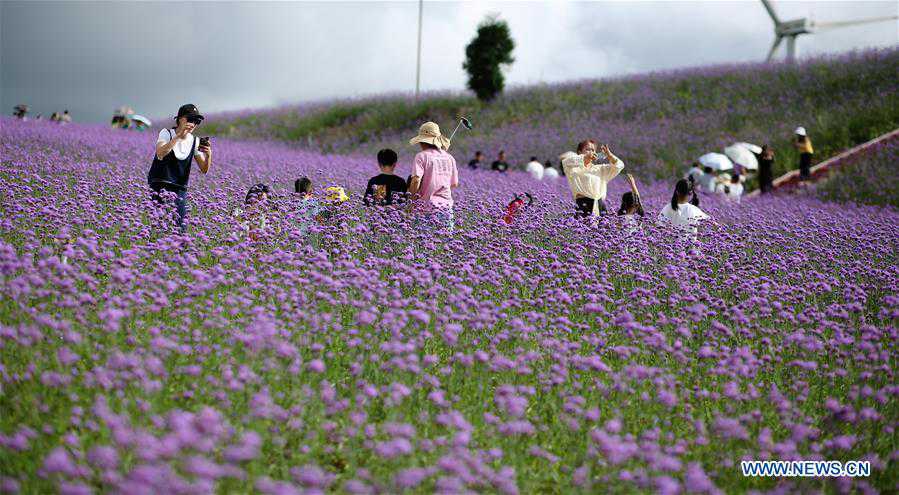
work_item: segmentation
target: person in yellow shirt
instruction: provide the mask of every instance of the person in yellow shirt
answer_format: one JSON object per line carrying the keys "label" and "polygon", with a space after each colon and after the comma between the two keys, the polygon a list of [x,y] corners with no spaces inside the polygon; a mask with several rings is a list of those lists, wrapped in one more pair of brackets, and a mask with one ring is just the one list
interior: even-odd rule
{"label": "person in yellow shirt", "polygon": [[795,147],[800,154],[799,166],[800,174],[800,180],[804,181],[810,179],[810,172],[812,156],[814,152],[810,138],[808,137],[806,129],[801,126],[795,130],[796,138],[794,145]]}

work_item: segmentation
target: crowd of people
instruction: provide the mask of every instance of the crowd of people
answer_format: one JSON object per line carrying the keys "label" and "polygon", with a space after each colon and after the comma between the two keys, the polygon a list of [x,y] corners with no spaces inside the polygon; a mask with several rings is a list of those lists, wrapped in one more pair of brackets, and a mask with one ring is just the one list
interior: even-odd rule
{"label": "crowd of people", "polygon": [[[72,118],[68,108],[61,113],[57,112],[52,113],[49,120],[56,123],[65,124],[72,122]],[[27,104],[19,104],[14,107],[13,116],[21,120],[28,120],[27,116],[30,108]],[[42,120],[43,118],[42,114],[37,114],[34,120]]]}
{"label": "crowd of people", "polygon": [[[366,185],[363,201],[366,206],[406,205],[420,227],[454,230],[453,191],[460,183],[456,160],[447,151],[450,144],[436,123],[426,122],[408,143],[420,149],[413,159],[411,173],[406,180],[395,174],[399,155],[393,149],[383,149],[377,153],[378,174],[371,178]],[[212,165],[213,153],[210,139],[192,134],[205,119],[194,104],[186,104],[179,108],[173,127],[162,129],[157,137],[155,155],[148,176],[148,183],[157,204],[173,203],[177,214],[177,223],[182,232],[187,211],[187,191],[192,164],[196,162],[203,174],[207,173]],[[605,144],[599,145],[592,139],[579,142],[575,150],[564,153],[559,157],[560,169],[556,170],[549,161],[543,164],[533,156],[523,169],[537,180],[566,177],[571,192],[574,214],[582,218],[596,218],[605,214],[608,184],[624,170],[626,164]],[[682,179],[676,182],[671,199],[659,213],[657,221],[678,227],[695,237],[699,223],[710,218],[700,207],[699,191],[721,195],[728,201],[739,202],[744,190],[742,170],[718,174],[709,167],[696,162]],[[327,219],[333,206],[345,202],[349,197],[341,186],[326,187],[324,203],[316,200],[311,179],[302,177],[295,181],[294,190],[298,196],[303,227]],[[237,221],[253,239],[266,227],[264,206],[271,191],[266,184],[256,184],[247,192],[243,207],[233,211]],[[633,228],[637,217],[646,215],[633,175],[626,174],[631,190],[623,194],[617,213]],[[756,154],[759,170],[758,179],[762,193],[771,193],[774,150],[766,144]],[[813,147],[803,127],[796,129],[796,147],[801,151],[800,173],[803,178],[807,177]],[[535,201],[529,193],[514,196],[501,219],[510,224]],[[510,169],[503,150],[489,168],[502,174]],[[479,150],[468,164],[471,169],[482,168],[484,156]]]}
{"label": "crowd of people", "polygon": [[[552,180],[556,179],[560,176],[560,172],[553,164],[549,159],[545,163],[541,163],[536,156],[532,156],[529,162],[524,165],[521,169],[529,174],[536,180]],[[489,170],[503,173],[514,169],[515,168],[506,161],[506,154],[504,150],[500,150],[496,159],[489,165]],[[474,158],[468,162],[468,166],[470,170],[488,169],[484,161],[484,154],[480,151],[476,151]]]}

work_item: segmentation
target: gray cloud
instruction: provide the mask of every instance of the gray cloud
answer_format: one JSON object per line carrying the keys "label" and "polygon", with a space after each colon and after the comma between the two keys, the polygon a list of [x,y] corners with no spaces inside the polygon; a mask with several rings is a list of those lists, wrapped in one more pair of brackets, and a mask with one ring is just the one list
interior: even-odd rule
{"label": "gray cloud", "polygon": [[[107,121],[114,107],[126,103],[151,116],[170,115],[183,101],[195,101],[205,113],[293,102],[414,89],[417,2],[264,3],[254,2],[5,2],[0,3],[0,60],[2,64],[2,111],[9,114],[13,105],[22,101],[45,114],[68,107],[79,121]],[[615,75],[704,64],[762,60],[772,41],[772,25],[759,1],[740,2],[660,2],[532,3],[442,2],[425,4],[422,79],[423,90],[465,89],[464,48],[484,15],[497,11],[510,25],[518,47],[507,80],[513,85]],[[895,21],[825,32],[800,38],[801,56],[899,44]],[[819,21],[890,15],[898,12],[897,2],[773,2],[782,19],[812,16]]]}

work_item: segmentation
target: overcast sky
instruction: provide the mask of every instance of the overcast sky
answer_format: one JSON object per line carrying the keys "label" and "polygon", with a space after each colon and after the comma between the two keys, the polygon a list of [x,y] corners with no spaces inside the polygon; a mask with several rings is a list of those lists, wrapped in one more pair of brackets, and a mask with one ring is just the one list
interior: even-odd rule
{"label": "overcast sky", "polygon": [[[108,121],[114,108],[128,103],[139,112],[154,117],[172,115],[182,102],[194,102],[206,113],[329,98],[414,90],[418,2],[263,3],[259,2],[16,2],[0,1],[0,67],[2,71],[2,113],[10,114],[15,103],[28,103],[36,114],[69,108],[76,121]],[[722,2],[424,2],[422,90],[464,90],[466,78],[461,66],[466,46],[483,16],[495,12],[508,22],[517,45],[506,82],[515,85],[598,77],[707,64],[763,60],[773,39],[771,22],[760,1]],[[893,21],[802,36],[798,43],[800,56],[848,51],[856,48],[896,46],[899,41],[899,25]],[[825,21],[897,15],[899,1],[791,2],[772,0],[781,20],[802,17]]]}

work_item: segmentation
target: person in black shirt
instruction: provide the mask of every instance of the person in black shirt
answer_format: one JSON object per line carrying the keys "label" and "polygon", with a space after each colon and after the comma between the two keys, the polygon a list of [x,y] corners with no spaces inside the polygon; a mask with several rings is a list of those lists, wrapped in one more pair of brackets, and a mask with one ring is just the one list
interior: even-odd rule
{"label": "person in black shirt", "polygon": [[147,179],[155,201],[161,204],[167,203],[164,192],[174,193],[178,227],[183,233],[185,229],[184,220],[187,213],[187,191],[192,162],[196,161],[203,175],[208,172],[212,163],[212,151],[211,144],[206,138],[198,138],[192,134],[203,121],[204,117],[193,104],[185,104],[180,107],[175,118],[175,126],[161,129],[156,142],[154,158]]}
{"label": "person in black shirt", "polygon": [[505,152],[500,150],[497,160],[494,161],[491,166],[492,170],[501,172],[505,172],[509,169],[509,164],[505,160]]}
{"label": "person in black shirt", "polygon": [[775,160],[773,148],[766,144],[762,148],[762,152],[757,156],[758,162],[758,180],[761,193],[765,194],[773,192],[773,165]]}
{"label": "person in black shirt", "polygon": [[482,162],[483,154],[481,151],[476,151],[474,159],[471,160],[468,164],[469,168],[473,170],[480,168],[481,162]]}
{"label": "person in black shirt", "polygon": [[400,202],[404,200],[407,188],[406,182],[400,177],[394,174],[398,158],[396,152],[390,149],[383,149],[378,152],[377,157],[379,166],[381,173],[369,180],[364,197],[364,203],[369,206],[374,205],[389,205],[395,202]]}

